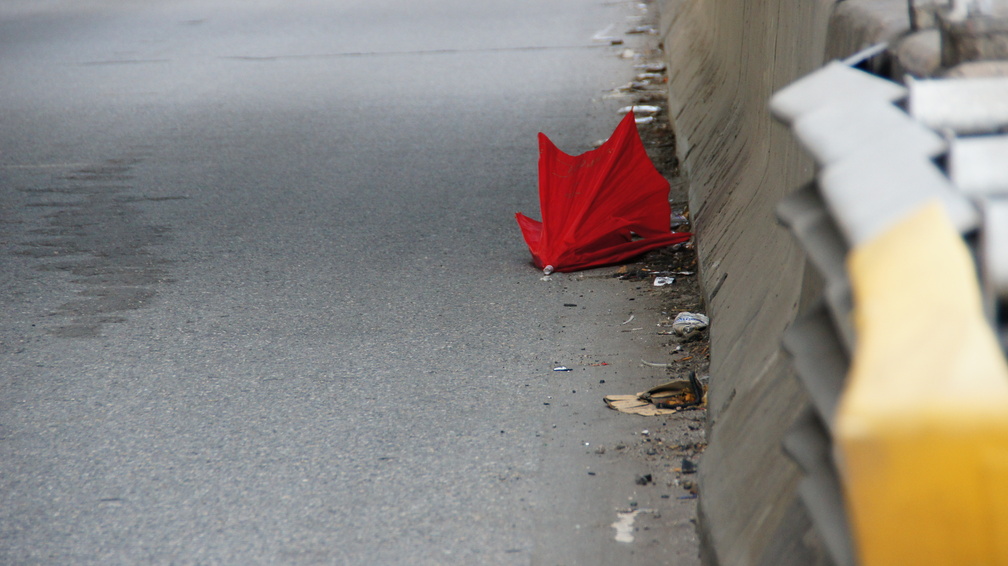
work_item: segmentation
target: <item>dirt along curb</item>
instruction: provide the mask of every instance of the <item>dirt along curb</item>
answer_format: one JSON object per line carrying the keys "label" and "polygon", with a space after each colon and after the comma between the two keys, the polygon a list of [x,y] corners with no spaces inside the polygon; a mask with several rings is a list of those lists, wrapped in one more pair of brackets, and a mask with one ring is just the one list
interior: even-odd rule
{"label": "dirt along curb", "polygon": [[[568,273],[557,273],[541,278],[563,307],[556,322],[558,331],[553,373],[543,386],[543,427],[537,491],[530,504],[537,512],[534,556],[536,564],[672,564],[680,566],[700,565],[700,539],[697,529],[697,470],[706,445],[707,412],[703,393],[684,400],[697,402],[664,404],[660,415],[644,416],[608,408],[605,399],[620,396],[635,399],[637,394],[673,381],[678,384],[705,383],[709,364],[708,330],[704,329],[682,338],[674,333],[673,324],[679,312],[706,313],[697,275],[697,258],[691,242],[655,250],[622,265]],[[611,53],[633,68],[630,81],[602,94],[603,106],[627,112],[633,106],[640,137],[654,166],[670,183],[671,221],[676,232],[691,231],[686,186],[680,177],[674,135],[666,113],[667,76],[654,22],[653,4],[634,3],[633,16],[624,34],[612,38]]]}
{"label": "dirt along curb", "polygon": [[[641,360],[641,364],[654,368],[652,375],[659,376],[663,370],[668,381],[686,381],[692,372],[705,390],[709,373],[710,355],[709,333],[706,329],[685,339],[672,332],[672,324],[679,312],[706,313],[697,267],[696,250],[691,242],[653,251],[617,269],[610,276],[626,282],[630,296],[656,292],[660,297],[659,333],[668,337],[661,344],[667,354],[664,359]],[[595,452],[604,458],[614,449],[617,457],[637,460],[652,473],[637,478],[638,485],[651,484],[668,489],[662,498],[676,498],[682,504],[673,506],[661,519],[668,524],[688,522],[696,526],[696,499],[699,489],[696,471],[706,445],[707,410],[704,396],[700,404],[682,408],[672,414],[651,417],[625,416],[640,421],[641,433],[613,447],[599,447]],[[622,56],[632,61],[636,72],[633,81],[614,90],[611,96],[621,98],[626,106],[632,106],[638,118],[638,130],[646,150],[656,168],[669,181],[673,231],[691,231],[691,219],[688,203],[687,183],[680,175],[675,136],[667,111],[667,75],[662,47],[656,36],[648,31],[657,19],[652,5],[639,28],[643,33],[628,38]],[[690,549],[677,548],[668,554],[699,556]],[[634,528],[646,529],[650,520],[645,513]],[[674,280],[660,286],[655,284],[657,278],[670,278]]]}

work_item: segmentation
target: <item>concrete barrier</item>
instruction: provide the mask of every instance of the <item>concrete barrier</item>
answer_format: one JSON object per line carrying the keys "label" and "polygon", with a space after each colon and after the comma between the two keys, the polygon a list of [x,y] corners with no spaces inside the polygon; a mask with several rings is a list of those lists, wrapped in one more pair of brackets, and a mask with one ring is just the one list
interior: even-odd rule
{"label": "concrete barrier", "polygon": [[803,308],[820,294],[824,284],[789,233],[777,224],[774,208],[781,199],[814,177],[813,163],[797,145],[788,130],[771,119],[767,103],[774,92],[831,60],[900,34],[910,26],[905,2],[805,0],[663,0],[660,7],[662,36],[669,69],[669,113],[677,134],[678,156],[690,186],[690,204],[708,310],[712,319],[708,446],[700,472],[700,526],[705,561],[714,564],[818,564],[828,560],[797,497],[798,469],[780,448],[786,431],[809,404],[781,347],[783,333]]}
{"label": "concrete barrier", "polygon": [[[1006,491],[990,482],[971,487],[973,497],[931,502],[946,477],[987,477],[1008,459],[1003,376],[1008,369],[989,325],[993,321],[1003,346],[1008,343],[1008,252],[1001,252],[1006,189],[991,166],[976,168],[999,197],[982,206],[988,219],[980,231],[983,284],[989,320],[983,321],[977,299],[969,346],[984,345],[991,372],[976,372],[978,356],[968,352],[947,367],[912,350],[922,341],[905,339],[926,324],[890,306],[906,293],[877,283],[889,279],[908,288],[916,284],[896,276],[910,269],[889,269],[913,247],[905,243],[895,252],[851,264],[861,306],[856,348],[850,323],[850,291],[840,259],[847,253],[839,233],[856,246],[875,240],[878,207],[903,215],[893,203],[923,199],[928,179],[963,190],[972,182],[958,170],[961,156],[978,144],[1004,144],[1004,139],[952,139],[951,146],[883,100],[873,106],[846,100],[862,93],[812,90],[811,104],[828,94],[857,110],[859,139],[829,134],[851,132],[848,113],[820,112],[790,123],[788,111],[804,103],[789,95],[776,99],[777,117],[793,126],[795,135],[770,118],[770,95],[833,60],[885,42],[863,66],[876,74],[940,73],[947,46],[968,45],[971,59],[949,71],[948,76],[1007,74],[1002,38],[1008,37],[1008,3],[998,1],[1005,13],[979,13],[977,21],[934,31],[919,26],[922,21],[960,17],[952,12],[928,12],[938,3],[900,0],[765,0],[660,0],[661,32],[668,61],[669,113],[676,132],[678,157],[689,186],[689,199],[711,329],[708,447],[700,469],[700,529],[705,563],[726,565],[851,564],[855,562],[887,564],[916,552],[923,561],[1008,563],[1000,515]],[[908,113],[923,125],[947,133],[977,133],[974,122],[1001,132],[1005,82],[909,81]],[[928,369],[938,384],[950,380],[962,361],[966,394],[998,401],[989,418],[964,426],[942,406],[943,391],[914,391]],[[971,431],[946,442],[962,452],[944,473],[921,474],[940,430]],[[956,231],[976,235],[978,219],[970,206],[947,201],[966,197],[941,199]],[[877,379],[893,375],[890,358],[910,368],[885,404],[878,401]],[[819,171],[794,140],[798,138],[822,166],[872,143],[890,147]],[[859,553],[852,549],[832,460],[842,455],[841,474]],[[957,289],[977,285],[965,244],[953,247],[962,258]],[[901,154],[915,155],[905,170],[928,174],[890,179]],[[911,241],[937,223],[929,216],[899,242]],[[775,210],[812,253],[809,261],[792,235],[778,225]],[[909,390],[928,402],[906,402],[902,414],[891,409]],[[946,152],[951,172],[940,172],[931,158]],[[863,177],[872,160],[887,179]],[[781,343],[789,344],[801,375],[796,376]],[[966,122],[940,121],[927,108]],[[845,392],[844,411],[835,409],[841,386]],[[846,210],[835,224],[825,210]],[[933,244],[914,251],[930,260]],[[947,516],[961,520],[954,530],[943,522]],[[868,300],[877,295],[887,298],[873,307]],[[855,370],[845,371],[852,350]],[[848,68],[832,63],[824,71]]]}

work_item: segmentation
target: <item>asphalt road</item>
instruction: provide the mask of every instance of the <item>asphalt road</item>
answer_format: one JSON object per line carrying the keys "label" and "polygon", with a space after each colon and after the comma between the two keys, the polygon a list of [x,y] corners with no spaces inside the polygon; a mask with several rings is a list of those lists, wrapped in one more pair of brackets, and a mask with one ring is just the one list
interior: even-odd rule
{"label": "asphalt road", "polygon": [[[584,472],[593,456],[583,444],[615,439],[643,426],[604,409],[599,386],[601,368],[586,367],[590,357],[629,360],[640,355],[617,329],[630,313],[645,319],[646,296],[628,304],[626,288],[603,277],[558,276],[548,283],[532,266],[512,215],[519,210],[538,218],[535,135],[542,130],[567,152],[580,153],[615,127],[618,102],[602,96],[634,73],[615,48],[591,38],[612,24],[621,31],[638,7],[599,0],[411,1],[6,0],[0,11],[0,564],[599,564],[645,556],[612,539],[616,509],[636,496],[629,466],[608,480]],[[605,368],[609,381],[650,379],[628,364],[624,376]],[[553,373],[557,364],[576,366],[577,377]]]}

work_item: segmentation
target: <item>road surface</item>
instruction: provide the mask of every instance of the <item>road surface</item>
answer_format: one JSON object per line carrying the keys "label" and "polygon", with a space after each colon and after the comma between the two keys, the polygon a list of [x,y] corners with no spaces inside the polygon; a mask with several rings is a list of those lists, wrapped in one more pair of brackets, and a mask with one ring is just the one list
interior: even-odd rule
{"label": "road surface", "polygon": [[[512,216],[518,210],[537,217],[536,134],[543,130],[566,152],[580,153],[615,127],[620,101],[603,97],[635,72],[600,35],[620,35],[639,11],[637,4],[581,0],[471,2],[216,0],[8,1],[0,9],[0,284],[0,563],[11,564],[596,564],[669,559],[665,534],[692,538],[692,525],[677,523],[631,544],[614,540],[617,511],[648,498],[633,481],[638,464],[595,453],[596,447],[629,439],[648,424],[605,410],[600,396],[652,384],[655,376],[631,362],[664,352],[655,342],[635,342],[619,328],[631,313],[651,325],[660,314],[645,293],[606,277],[559,275],[541,282]],[[569,375],[550,371],[561,363],[577,369]]]}

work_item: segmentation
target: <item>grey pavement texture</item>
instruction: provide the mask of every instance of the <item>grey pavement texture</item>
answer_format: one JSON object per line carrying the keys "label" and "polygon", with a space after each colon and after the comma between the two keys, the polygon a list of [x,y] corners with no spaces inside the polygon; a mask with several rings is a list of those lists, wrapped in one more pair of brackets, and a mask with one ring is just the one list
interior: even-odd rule
{"label": "grey pavement texture", "polygon": [[[665,352],[656,340],[618,332],[630,313],[654,326],[660,297],[641,290],[631,304],[627,284],[596,274],[539,280],[512,216],[518,210],[538,217],[535,135],[541,130],[571,154],[583,151],[615,127],[618,102],[602,95],[633,75],[629,64],[591,36],[613,23],[622,26],[634,5],[593,1],[427,2],[44,1],[13,0],[0,5],[0,309],[0,564],[574,564],[659,563],[675,558],[664,538],[672,533],[687,544],[677,551],[692,561],[693,524],[669,521],[636,546],[614,542],[611,524],[622,506],[688,505],[633,484],[640,465],[592,452],[597,444],[625,440],[652,423],[606,411],[601,395],[639,391],[665,378],[636,362]],[[574,355],[605,357],[612,366],[588,366]],[[576,367],[570,375],[550,371],[558,363]]]}

